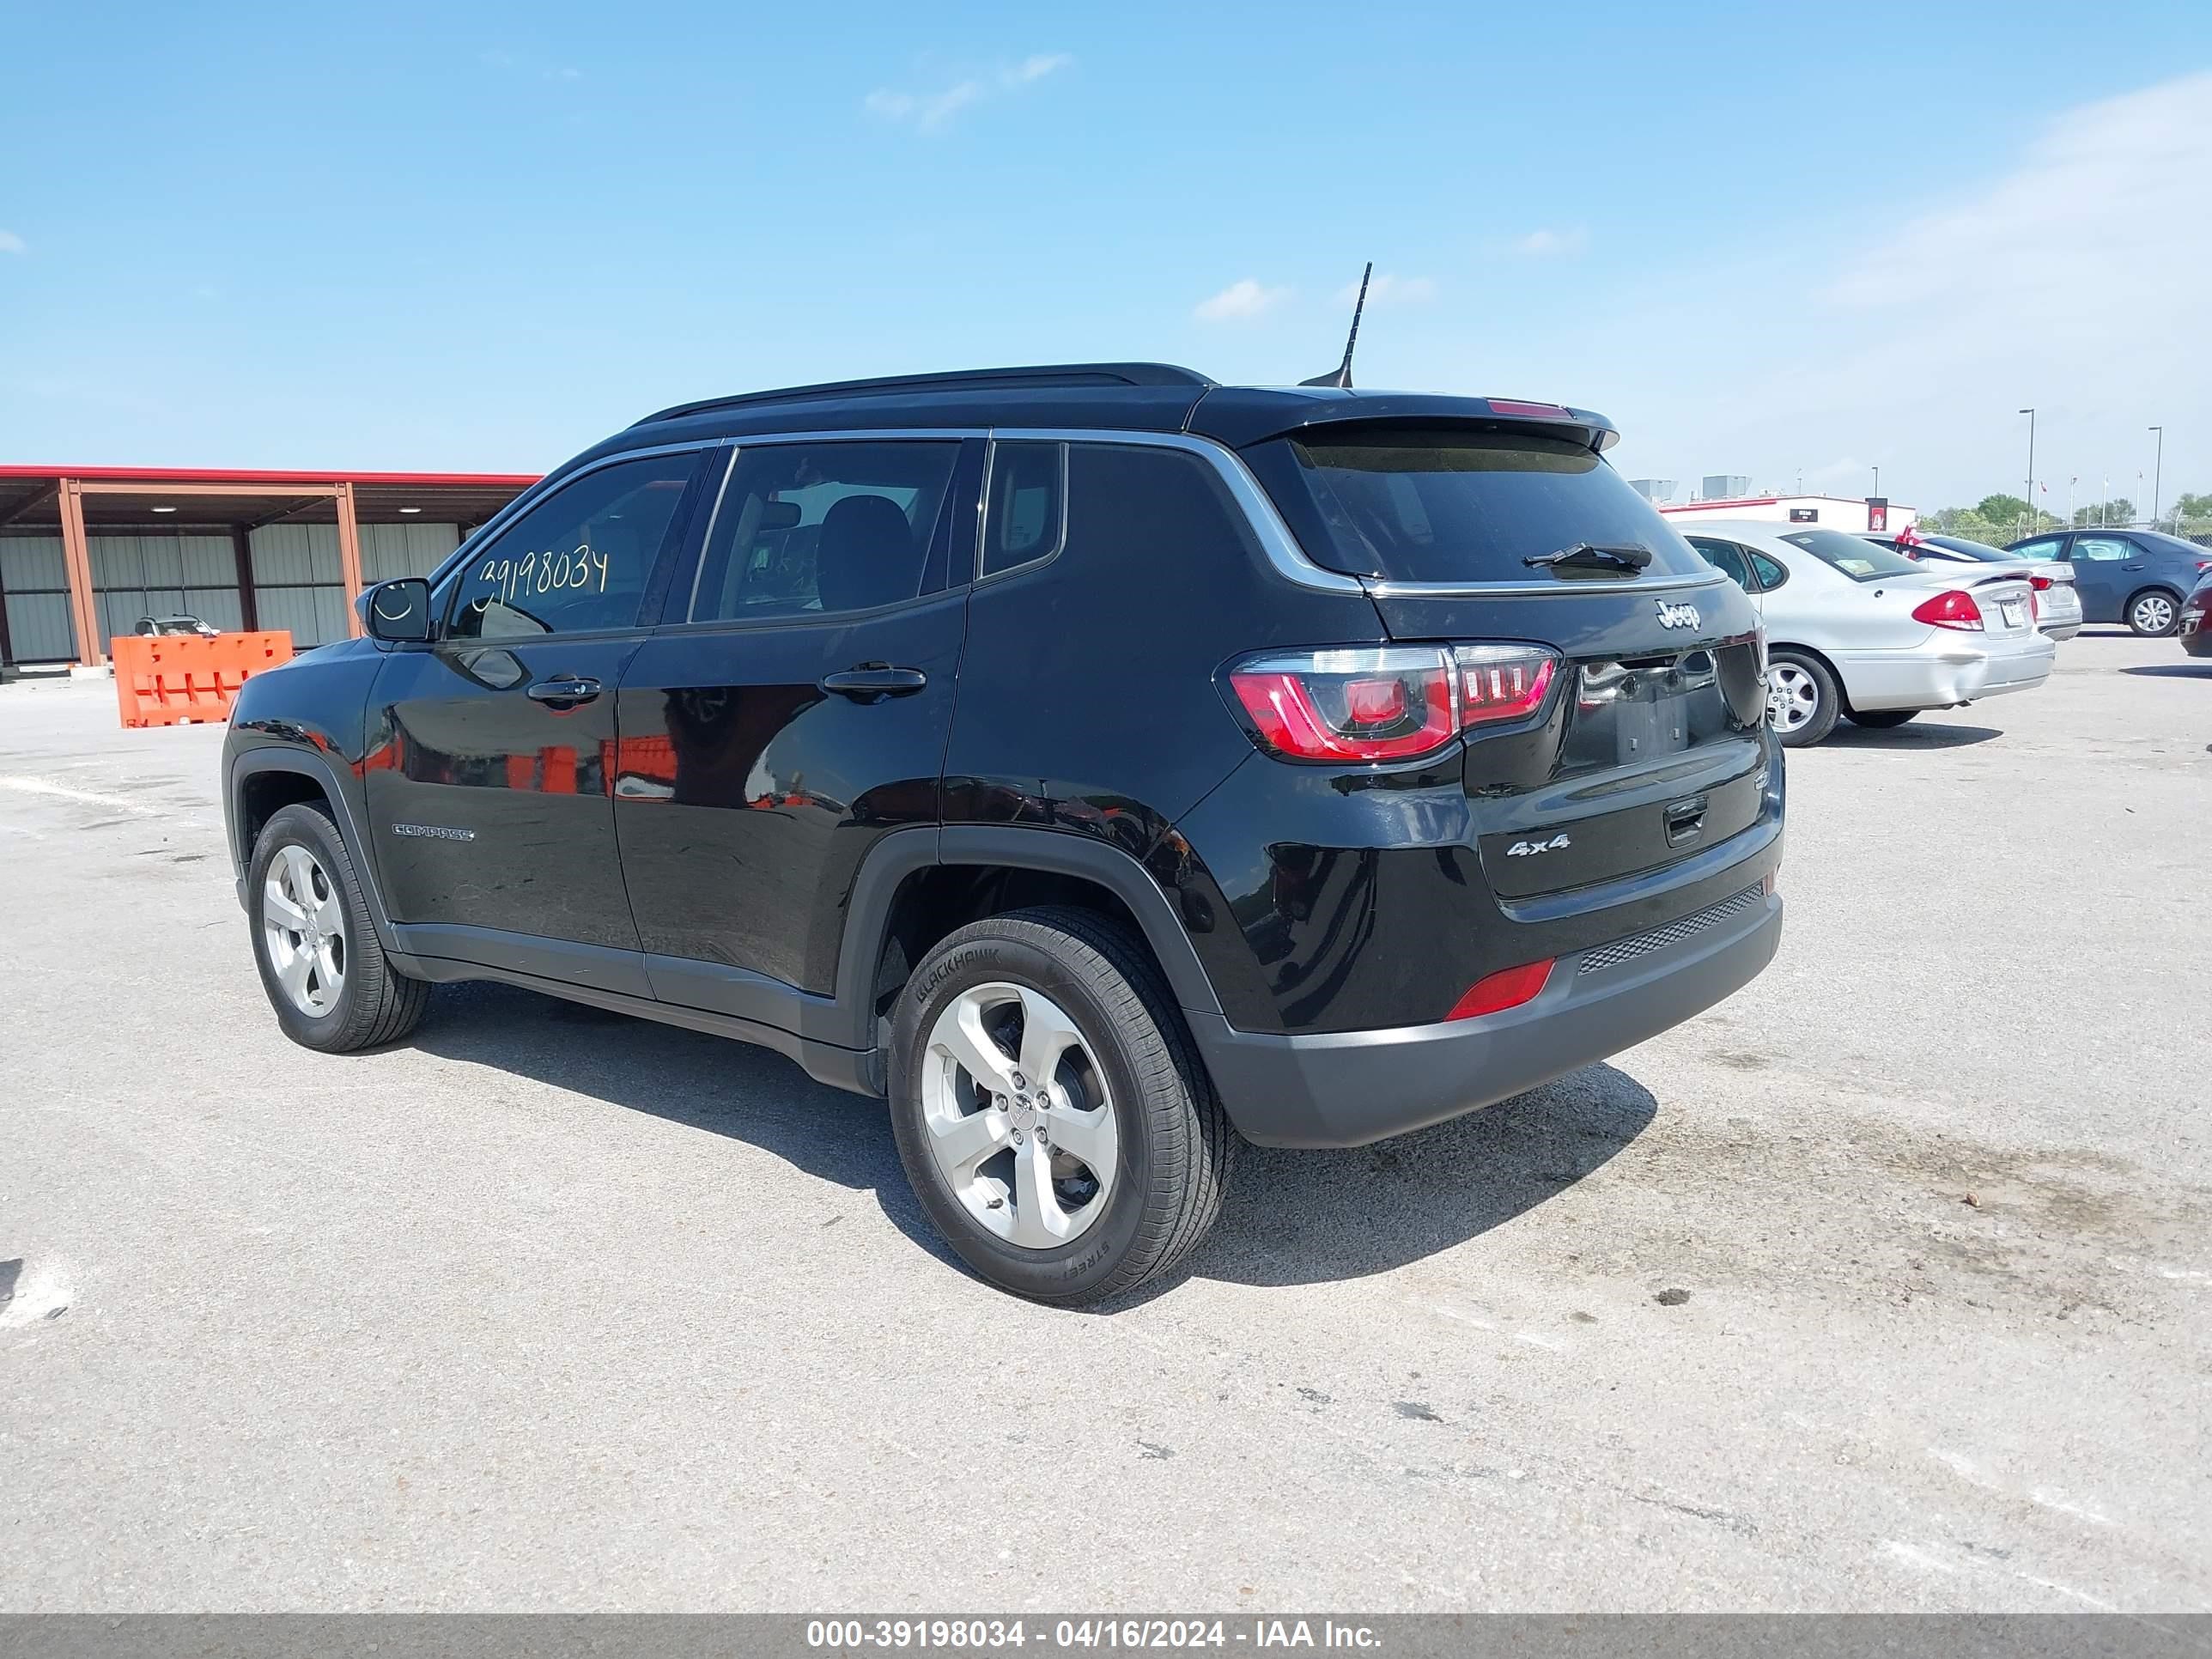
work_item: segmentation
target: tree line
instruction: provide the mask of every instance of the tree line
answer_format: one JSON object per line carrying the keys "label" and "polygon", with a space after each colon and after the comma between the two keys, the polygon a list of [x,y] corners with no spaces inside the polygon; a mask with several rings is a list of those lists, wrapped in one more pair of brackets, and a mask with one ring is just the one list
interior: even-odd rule
{"label": "tree line", "polygon": [[[2000,545],[2026,536],[2069,528],[2067,521],[2013,495],[1996,492],[1971,507],[1947,507],[1923,516],[1919,524],[1929,532]],[[2212,493],[2183,493],[2148,527],[2188,538],[2212,535]],[[2137,524],[2136,505],[2124,496],[2075,508],[2070,527],[2129,526]]]}

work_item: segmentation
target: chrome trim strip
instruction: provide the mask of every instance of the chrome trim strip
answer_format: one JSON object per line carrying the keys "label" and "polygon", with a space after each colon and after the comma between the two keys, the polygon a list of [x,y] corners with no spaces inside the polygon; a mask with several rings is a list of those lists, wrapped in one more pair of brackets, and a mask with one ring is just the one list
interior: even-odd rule
{"label": "chrome trim strip", "polygon": [[1272,568],[1287,580],[1309,588],[1348,595],[1365,592],[1358,579],[1321,568],[1307,556],[1268,496],[1234,450],[1213,440],[1187,434],[1111,428],[994,428],[989,435],[995,440],[1030,440],[1169,448],[1195,455],[1211,464],[1243,511]]}
{"label": "chrome trim strip", "polygon": [[1599,594],[1632,599],[1662,592],[1712,587],[1730,580],[1717,570],[1703,574],[1648,580],[1632,577],[1614,584],[1599,581],[1520,580],[1492,583],[1407,582],[1370,580],[1364,583],[1364,590],[1374,599],[1425,599],[1538,596],[1568,597]]}

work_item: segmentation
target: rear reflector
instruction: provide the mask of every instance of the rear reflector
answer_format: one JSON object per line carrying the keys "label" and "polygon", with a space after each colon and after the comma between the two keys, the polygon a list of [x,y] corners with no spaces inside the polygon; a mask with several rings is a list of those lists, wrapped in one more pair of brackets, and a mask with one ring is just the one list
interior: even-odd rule
{"label": "rear reflector", "polygon": [[1524,1004],[1534,999],[1544,989],[1554,963],[1551,958],[1501,970],[1482,978],[1468,989],[1446,1018],[1450,1020],[1474,1018],[1502,1012]]}
{"label": "rear reflector", "polygon": [[1284,757],[1304,761],[1370,763],[1413,759],[1444,748],[1465,728],[1515,721],[1541,712],[1556,675],[1559,659],[1547,648],[1522,645],[1471,644],[1456,646],[1349,647],[1266,653],[1236,664],[1228,672],[1229,684],[1259,746]]}
{"label": "rear reflector", "polygon": [[1972,595],[1964,590],[1952,588],[1924,601],[1911,613],[1914,619],[1931,625],[1960,630],[1982,631],[1984,625],[1982,615]]}

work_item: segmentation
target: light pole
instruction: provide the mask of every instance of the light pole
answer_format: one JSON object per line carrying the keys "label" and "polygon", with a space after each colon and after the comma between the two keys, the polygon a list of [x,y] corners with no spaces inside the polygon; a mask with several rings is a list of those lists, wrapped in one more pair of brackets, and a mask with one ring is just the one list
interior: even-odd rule
{"label": "light pole", "polygon": [[1880,469],[1878,465],[1872,467],[1874,483],[1873,494],[1878,499],[1881,495]]}
{"label": "light pole", "polygon": [[2158,523],[2162,473],[2162,425],[2154,425],[2147,428],[2157,435],[2156,459],[2154,464],[2154,499],[2151,525],[2154,530]]}
{"label": "light pole", "polygon": [[2028,514],[2027,527],[2024,533],[2033,534],[2037,527],[2034,494],[2034,469],[2033,465],[2035,422],[2035,409],[2031,407],[2021,409],[2017,412],[2029,416],[2030,425],[2028,441],[2027,495]]}

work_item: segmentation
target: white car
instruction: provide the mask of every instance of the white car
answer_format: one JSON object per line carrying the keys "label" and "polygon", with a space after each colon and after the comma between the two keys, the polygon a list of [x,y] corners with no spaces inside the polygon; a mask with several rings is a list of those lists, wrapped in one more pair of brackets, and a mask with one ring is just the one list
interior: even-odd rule
{"label": "white car", "polygon": [[2035,592],[2036,617],[2039,630],[2060,643],[2074,638],[2081,629],[2083,613],[2073,566],[2062,560],[2024,560],[2018,555],[1970,539],[1946,535],[1916,536],[1909,540],[1868,533],[1865,538],[1923,565],[1932,564],[2012,566],[2025,571]]}
{"label": "white car", "polygon": [[2038,629],[2033,593],[2027,574],[1991,577],[1986,566],[1928,568],[1863,538],[1836,530],[1747,520],[1706,520],[1684,533],[1701,556],[1744,586],[1759,605],[1767,643],[1769,720],[1784,744],[1796,748],[1821,742],[1842,716],[1871,729],[1899,726],[1921,710],[1951,707],[2040,685],[2051,672],[2057,643]]}

